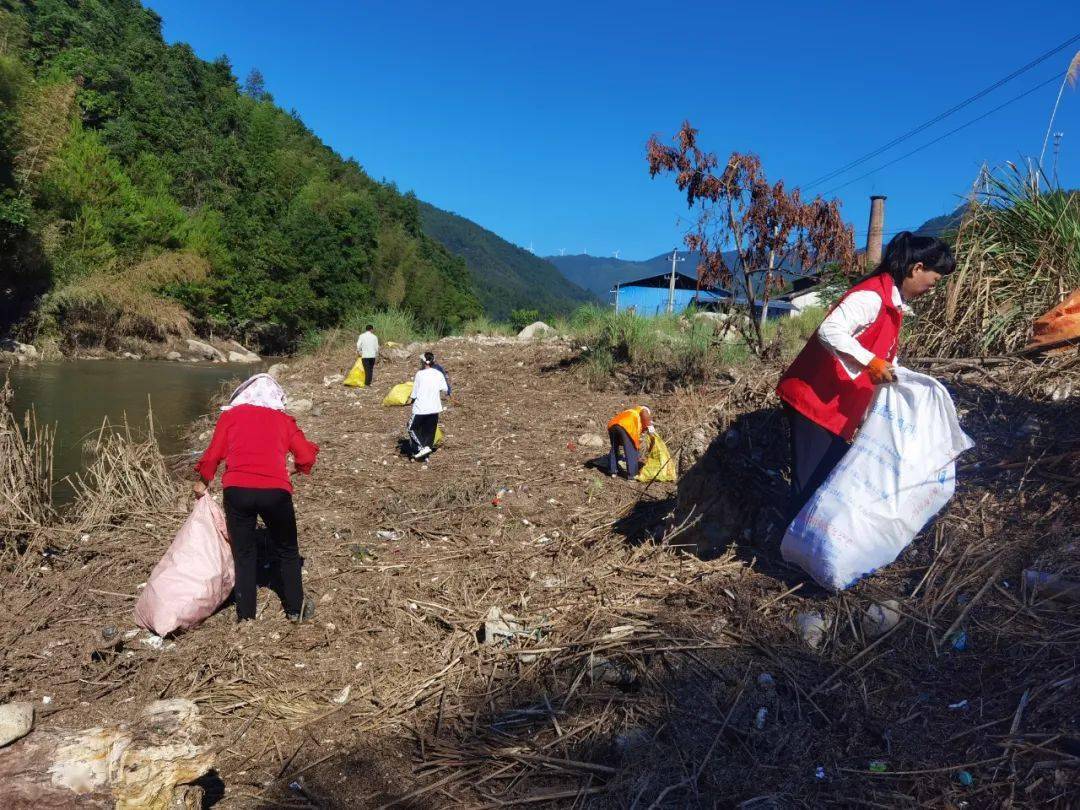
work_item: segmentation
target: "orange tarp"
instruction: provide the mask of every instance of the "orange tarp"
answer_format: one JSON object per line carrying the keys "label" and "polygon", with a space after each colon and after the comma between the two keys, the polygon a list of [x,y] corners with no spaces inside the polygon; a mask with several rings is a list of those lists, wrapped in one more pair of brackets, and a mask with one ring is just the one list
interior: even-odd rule
{"label": "orange tarp", "polygon": [[1034,321],[1032,337],[1026,349],[1031,350],[1049,348],[1067,343],[1071,341],[1080,342],[1080,289],[1073,291],[1065,300]]}

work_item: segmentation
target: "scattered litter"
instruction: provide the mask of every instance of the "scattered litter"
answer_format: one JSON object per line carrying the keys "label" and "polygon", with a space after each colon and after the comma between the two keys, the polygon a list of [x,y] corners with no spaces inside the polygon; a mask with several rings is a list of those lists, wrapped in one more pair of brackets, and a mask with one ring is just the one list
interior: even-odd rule
{"label": "scattered litter", "polygon": [[124,638],[128,640],[132,639],[140,633],[140,629],[131,629],[133,630],[125,631]]}
{"label": "scattered litter", "polygon": [[763,688],[770,688],[775,686],[775,681],[772,675],[767,672],[763,672],[758,677],[757,681],[759,686]]}
{"label": "scattered litter", "polygon": [[824,780],[826,777],[825,767],[818,765],[815,771],[815,778],[819,780]]}
{"label": "scattered litter", "polygon": [[140,643],[155,650],[162,650],[164,647],[164,640],[162,637],[152,634],[151,634],[146,637],[140,639]]}
{"label": "scattered litter", "polygon": [[53,701],[53,700],[52,696],[50,696],[46,695],[42,697],[42,703],[46,705],[50,705]]}
{"label": "scattered litter", "polygon": [[956,651],[961,652],[965,651],[967,649],[968,641],[968,636],[965,630],[959,630],[952,634],[948,639],[948,640]]}
{"label": "scattered litter", "polygon": [[901,615],[899,611],[899,602],[895,600],[887,600],[880,603],[876,603],[869,606],[862,617],[861,624],[864,635],[871,639],[876,639],[893,629],[899,622]]}
{"label": "scattered litter", "polygon": [[795,618],[795,627],[806,644],[814,649],[818,648],[822,642],[827,631],[831,625],[831,621],[825,618],[819,613],[815,611],[799,612]]}
{"label": "scattered litter", "polygon": [[517,637],[535,640],[539,640],[543,634],[542,630],[538,628],[528,628],[513,615],[504,612],[499,608],[493,605],[489,610],[482,628],[484,644],[490,646],[498,644],[507,645],[513,639]]}
{"label": "scattered litter", "polygon": [[887,765],[884,761],[878,760],[874,760],[869,763],[869,771],[876,773],[883,773],[887,772]]}
{"label": "scattered litter", "polygon": [[378,538],[392,542],[400,540],[402,536],[400,532],[391,530],[379,530],[375,533]]}
{"label": "scattered litter", "polygon": [[757,710],[755,721],[755,727],[759,730],[764,729],[768,713],[768,709],[766,707],[762,707]]}
{"label": "scattered litter", "polygon": [[332,698],[332,702],[339,705],[343,705],[348,701],[351,691],[351,685],[347,685],[334,697]]}
{"label": "scattered litter", "polygon": [[962,786],[969,787],[974,784],[974,778],[971,773],[965,770],[962,770],[957,773],[957,779]]}
{"label": "scattered litter", "polygon": [[960,710],[968,708],[969,703],[968,699],[964,699],[960,701],[952,704],[949,704],[948,708],[952,710]]}

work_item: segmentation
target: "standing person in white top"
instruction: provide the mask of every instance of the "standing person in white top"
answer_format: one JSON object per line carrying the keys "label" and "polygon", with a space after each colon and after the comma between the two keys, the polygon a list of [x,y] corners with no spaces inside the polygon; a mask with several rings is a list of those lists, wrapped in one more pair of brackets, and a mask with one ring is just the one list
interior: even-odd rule
{"label": "standing person in white top", "polygon": [[416,449],[413,460],[422,460],[433,452],[439,414],[443,409],[441,396],[448,393],[447,379],[443,371],[435,368],[435,358],[431,351],[424,353],[421,358],[421,368],[414,377],[412,396],[413,413],[409,426],[409,434]]}
{"label": "standing person in white top", "polygon": [[368,324],[364,332],[357,339],[357,352],[362,360],[365,376],[365,384],[370,387],[373,383],[374,365],[380,348],[378,339],[374,331],[373,325]]}

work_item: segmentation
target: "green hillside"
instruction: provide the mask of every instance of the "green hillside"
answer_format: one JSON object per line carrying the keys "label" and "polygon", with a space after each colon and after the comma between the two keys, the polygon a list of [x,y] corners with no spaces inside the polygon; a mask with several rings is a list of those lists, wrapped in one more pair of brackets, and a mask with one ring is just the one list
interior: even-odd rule
{"label": "green hillside", "polygon": [[566,313],[583,303],[595,300],[589,291],[567,280],[552,263],[514,245],[467,219],[421,202],[420,213],[424,233],[437,241],[451,252],[464,258],[471,272],[477,294],[487,313],[496,318],[506,318],[514,309],[537,309],[543,315]]}
{"label": "green hillside", "polygon": [[232,334],[267,348],[287,348],[303,332],[337,323],[352,310],[400,306],[434,328],[450,328],[481,311],[464,261],[422,233],[419,201],[369,177],[355,161],[343,159],[319,140],[295,114],[279,109],[255,73],[241,87],[225,57],[209,63],[196,57],[189,46],[164,44],[160,17],[134,0],[0,0],[0,326],[20,322],[21,335],[55,335],[66,347],[115,344],[127,335],[152,341],[189,330]]}

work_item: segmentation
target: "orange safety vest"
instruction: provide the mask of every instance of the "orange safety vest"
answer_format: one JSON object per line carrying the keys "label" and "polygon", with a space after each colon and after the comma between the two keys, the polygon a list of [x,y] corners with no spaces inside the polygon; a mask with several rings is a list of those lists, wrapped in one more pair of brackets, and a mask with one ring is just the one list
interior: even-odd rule
{"label": "orange safety vest", "polygon": [[636,449],[640,449],[640,439],[642,431],[643,420],[641,407],[635,407],[621,412],[612,418],[607,425],[608,431],[617,426],[622,427],[631,439]]}

